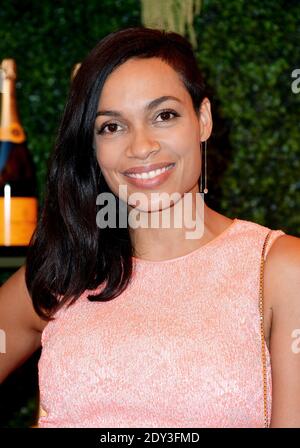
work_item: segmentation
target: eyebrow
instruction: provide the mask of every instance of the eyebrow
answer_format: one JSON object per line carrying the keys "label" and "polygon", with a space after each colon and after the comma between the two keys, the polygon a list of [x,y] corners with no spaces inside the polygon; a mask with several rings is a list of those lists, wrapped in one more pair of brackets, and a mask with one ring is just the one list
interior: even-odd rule
{"label": "eyebrow", "polygon": [[[147,104],[146,105],[144,110],[149,111],[153,109],[163,102],[167,101],[168,100],[173,100],[178,102],[182,104],[182,101],[178,98],[173,96],[167,95],[159,97],[153,100]],[[101,110],[96,113],[96,117],[103,115],[118,117],[122,117],[122,115],[120,112],[111,110]]]}

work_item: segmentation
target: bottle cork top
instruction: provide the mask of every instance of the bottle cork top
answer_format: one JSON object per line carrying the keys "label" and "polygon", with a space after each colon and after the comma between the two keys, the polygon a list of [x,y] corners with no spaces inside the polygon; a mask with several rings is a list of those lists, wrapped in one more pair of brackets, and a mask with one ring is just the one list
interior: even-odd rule
{"label": "bottle cork top", "polygon": [[14,59],[3,59],[2,63],[1,64],[1,68],[3,72],[3,75],[5,79],[16,79],[17,75],[16,70],[16,63]]}

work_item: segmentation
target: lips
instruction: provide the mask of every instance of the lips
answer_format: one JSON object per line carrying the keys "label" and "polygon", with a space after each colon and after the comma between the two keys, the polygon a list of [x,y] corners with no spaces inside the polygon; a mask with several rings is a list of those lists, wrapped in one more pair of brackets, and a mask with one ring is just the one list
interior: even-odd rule
{"label": "lips", "polygon": [[[164,163],[162,164],[147,165],[148,171],[145,171],[145,167],[141,170],[142,167],[134,167],[141,172],[132,172],[132,169],[128,170],[128,174],[122,174],[126,176],[127,182],[139,188],[146,189],[158,187],[164,183],[172,174],[176,166],[175,162],[167,164]],[[158,166],[160,168],[153,169],[154,166]]]}
{"label": "lips", "polygon": [[172,162],[160,162],[162,163],[157,163],[143,166],[139,166],[133,167],[123,172],[122,174],[126,175],[131,174],[137,174],[145,172],[145,173],[166,167],[172,164]]}

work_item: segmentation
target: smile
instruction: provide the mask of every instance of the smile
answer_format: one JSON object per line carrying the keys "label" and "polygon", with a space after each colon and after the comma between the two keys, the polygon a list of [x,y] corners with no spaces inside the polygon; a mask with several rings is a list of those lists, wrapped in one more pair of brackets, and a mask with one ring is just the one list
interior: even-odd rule
{"label": "smile", "polygon": [[149,189],[156,188],[163,184],[172,174],[175,168],[176,163],[172,163],[170,164],[154,170],[148,171],[143,171],[138,173],[128,172],[122,174],[127,178],[127,182],[138,188],[145,189]]}
{"label": "smile", "polygon": [[156,177],[167,171],[173,167],[174,165],[175,167],[175,163],[173,163],[161,169],[154,170],[149,172],[143,172],[138,174],[136,173],[131,173],[125,174],[129,177],[139,179],[151,179]]}

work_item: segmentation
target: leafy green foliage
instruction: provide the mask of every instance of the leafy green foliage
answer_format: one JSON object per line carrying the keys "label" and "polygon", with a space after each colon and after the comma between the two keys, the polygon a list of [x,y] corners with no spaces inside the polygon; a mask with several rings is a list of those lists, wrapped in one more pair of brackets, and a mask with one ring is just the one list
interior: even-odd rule
{"label": "leafy green foliage", "polygon": [[[215,112],[221,116],[228,131],[231,159],[229,165],[223,160],[227,167],[220,180],[218,202],[224,213],[250,220],[275,228],[280,228],[289,233],[300,234],[300,123],[299,119],[300,95],[292,92],[291,85],[293,80],[291,74],[294,69],[300,67],[300,32],[299,28],[300,4],[296,1],[284,2],[280,0],[263,2],[256,0],[249,2],[245,0],[236,0],[228,2],[220,2],[216,0],[205,0],[201,15],[195,20],[199,43],[197,53],[198,61],[214,91],[218,106]],[[227,148],[220,146],[210,153],[208,144],[208,163],[209,167],[208,184],[214,191],[214,158],[225,152],[228,158]]]}

